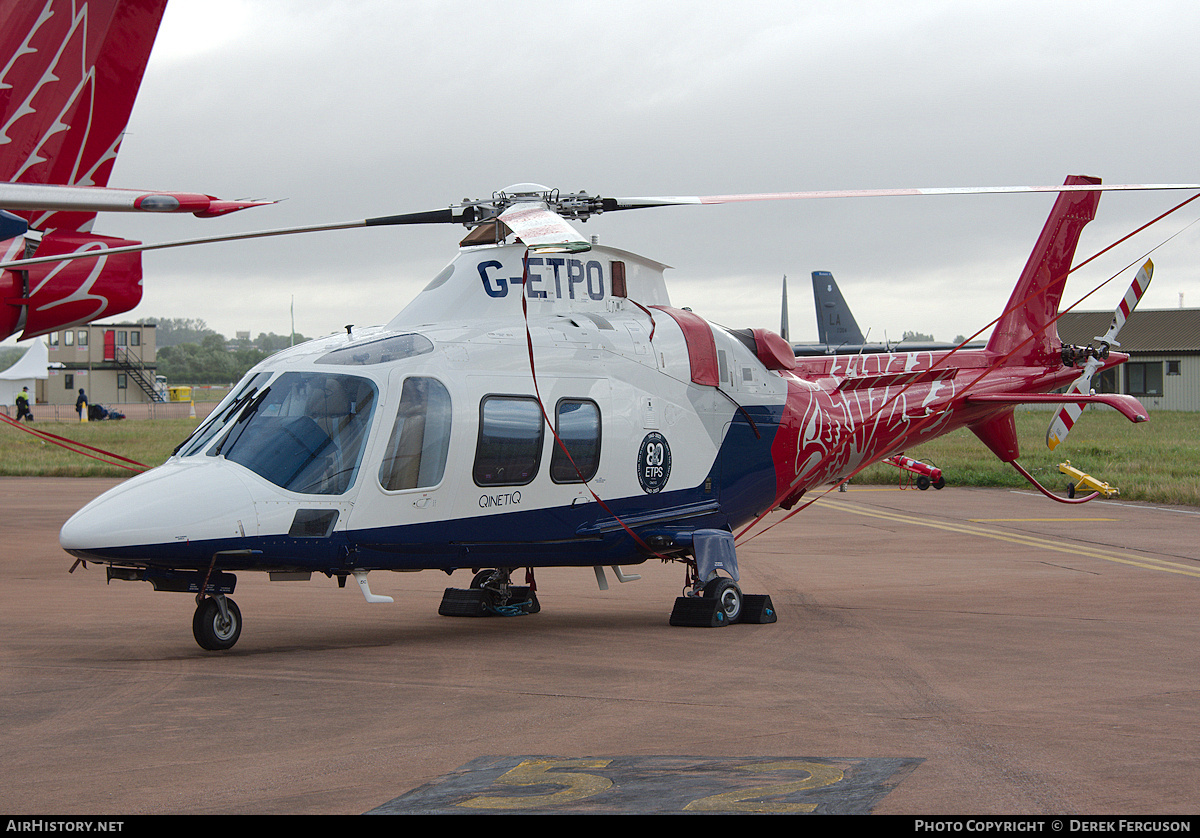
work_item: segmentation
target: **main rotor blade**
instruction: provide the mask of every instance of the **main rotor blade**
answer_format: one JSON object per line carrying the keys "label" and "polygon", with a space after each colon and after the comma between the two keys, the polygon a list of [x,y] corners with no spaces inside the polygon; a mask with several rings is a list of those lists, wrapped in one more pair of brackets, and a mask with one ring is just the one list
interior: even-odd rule
{"label": "main rotor blade", "polygon": [[97,258],[116,254],[138,252],[213,243],[279,236],[311,232],[321,232],[369,226],[369,219],[335,224],[301,226],[271,230],[228,234],[219,236],[108,248],[97,249],[79,252],[21,259],[0,263],[0,270],[21,270],[32,265],[88,258]]}
{"label": "main rotor blade", "polygon": [[32,265],[86,258],[97,258],[108,255],[156,250],[206,244],[316,232],[323,232],[364,227],[436,223],[463,223],[474,219],[476,207],[468,206],[390,216],[370,218],[356,221],[316,225],[309,225],[229,234],[148,244],[142,244],[41,257],[32,257],[0,263],[0,270],[20,270]]}
{"label": "main rotor blade", "polygon": [[848,190],[831,190],[703,196],[634,197],[605,199],[605,211],[677,205],[700,205],[763,201],[800,200],[826,198],[993,194],[1112,191],[1144,191],[1200,189],[1200,184],[1075,184],[1077,185],[914,188]]}
{"label": "main rotor blade", "polygon": [[[702,205],[741,202],[795,200],[822,198],[1031,193],[1097,191],[1200,190],[1200,184],[1140,184],[1106,185],[1097,183],[1048,186],[963,187],[812,191],[732,195],[618,198],[595,199],[605,211],[679,205]],[[371,218],[357,221],[323,225],[313,225],[96,250],[78,253],[0,262],[0,270],[21,269],[31,265],[116,254],[258,238],[376,226],[440,223],[472,224],[483,220],[488,213],[486,202],[453,206],[444,209]],[[525,225],[544,250],[560,246],[568,250],[584,250],[591,246],[543,203],[519,201],[504,211]],[[534,226],[550,227],[549,216],[557,216],[561,227],[555,232],[534,232]]]}

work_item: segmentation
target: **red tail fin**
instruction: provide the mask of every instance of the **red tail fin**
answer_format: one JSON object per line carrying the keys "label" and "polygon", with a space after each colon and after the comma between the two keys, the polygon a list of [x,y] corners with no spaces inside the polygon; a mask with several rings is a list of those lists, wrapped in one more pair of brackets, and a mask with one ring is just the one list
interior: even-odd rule
{"label": "red tail fin", "polygon": [[[1050,215],[1001,318],[998,322],[988,343],[988,350],[1011,356],[1014,363],[1033,363],[1050,362],[1058,355],[1060,344],[1055,321],[1065,283],[1083,227],[1094,218],[1099,199],[1100,192],[1065,192],[1059,194]],[[1082,176],[1070,176],[1065,181],[1066,185],[1101,183],[1099,179]]]}
{"label": "red tail fin", "polygon": [[[27,183],[90,186],[106,186],[143,75],[167,0],[4,0],[0,5],[0,60],[8,61],[0,69],[0,180]],[[25,213],[34,228],[88,230],[95,214],[85,212]]]}

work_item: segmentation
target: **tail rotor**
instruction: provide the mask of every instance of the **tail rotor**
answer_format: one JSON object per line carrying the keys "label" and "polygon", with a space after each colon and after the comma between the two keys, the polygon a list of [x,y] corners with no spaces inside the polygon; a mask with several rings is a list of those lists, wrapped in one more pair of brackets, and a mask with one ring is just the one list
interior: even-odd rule
{"label": "tail rotor", "polygon": [[[1149,285],[1153,274],[1153,263],[1148,259],[1138,272],[1125,296],[1115,312],[1107,333],[1101,337],[1097,337],[1098,347],[1089,346],[1085,351],[1086,361],[1082,373],[1068,389],[1068,394],[1080,393],[1086,394],[1091,392],[1091,382],[1095,373],[1107,358],[1111,347],[1120,346],[1116,338],[1128,317],[1133,311]],[[1052,450],[1065,439],[1082,412],[1084,405],[1080,403],[1066,403],[1056,412],[1047,431],[1046,444]]]}

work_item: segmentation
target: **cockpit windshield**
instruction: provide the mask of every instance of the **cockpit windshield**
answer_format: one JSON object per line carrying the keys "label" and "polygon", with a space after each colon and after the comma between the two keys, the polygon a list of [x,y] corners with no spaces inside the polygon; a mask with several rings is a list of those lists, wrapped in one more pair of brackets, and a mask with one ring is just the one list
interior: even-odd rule
{"label": "cockpit windshield", "polygon": [[303,494],[342,494],[350,487],[358,470],[377,397],[376,385],[368,379],[345,375],[291,371],[282,375],[244,401],[225,436],[208,451],[209,456],[220,456],[244,466],[283,489]]}
{"label": "cockpit windshield", "polygon": [[252,399],[271,376],[271,372],[259,372],[248,376],[228,394],[188,438],[174,450],[180,456],[193,456],[203,451],[215,436],[228,427],[228,424],[236,418],[248,400]]}

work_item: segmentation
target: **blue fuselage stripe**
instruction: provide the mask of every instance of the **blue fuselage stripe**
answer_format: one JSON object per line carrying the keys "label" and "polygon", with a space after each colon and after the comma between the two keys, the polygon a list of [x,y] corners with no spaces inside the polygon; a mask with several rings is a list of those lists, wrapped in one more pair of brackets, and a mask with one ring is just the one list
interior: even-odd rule
{"label": "blue fuselage stripe", "polygon": [[509,512],[421,524],[338,531],[324,538],[277,535],[110,548],[76,553],[85,558],[165,568],[207,568],[218,551],[252,551],[249,555],[221,555],[214,566],[221,569],[290,569],[343,574],[351,569],[449,569],[465,567],[583,566],[638,563],[648,556],[620,524],[605,526],[614,517],[636,521],[634,532],[675,534],[687,541],[695,529],[733,529],[763,512],[774,500],[776,477],[770,451],[783,408],[759,407],[736,413],[707,478],[697,487],[604,501],[609,510],[596,503]]}

